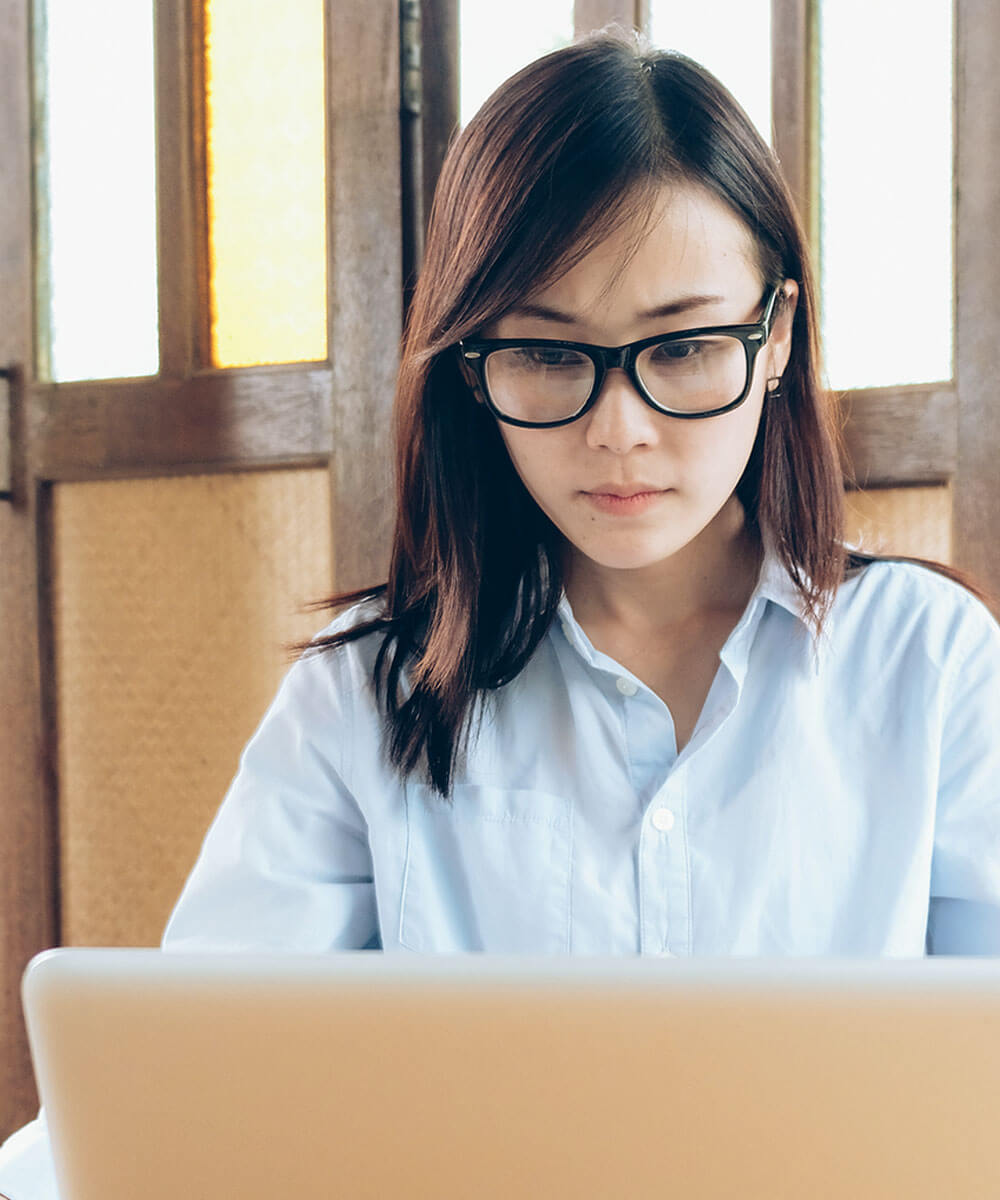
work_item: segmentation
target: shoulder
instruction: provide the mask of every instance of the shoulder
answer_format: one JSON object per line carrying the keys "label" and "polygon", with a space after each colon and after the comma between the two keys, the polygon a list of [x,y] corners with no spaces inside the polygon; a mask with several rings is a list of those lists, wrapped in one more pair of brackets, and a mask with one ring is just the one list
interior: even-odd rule
{"label": "shoulder", "polygon": [[327,733],[334,725],[344,729],[378,721],[374,682],[375,661],[385,636],[376,628],[352,638],[340,639],[378,619],[384,611],[382,600],[374,599],[356,604],[338,615],[317,632],[286,672],[267,716],[273,719],[278,716],[296,723],[307,739],[313,731]]}
{"label": "shoulder", "polygon": [[340,613],[314,634],[296,665],[315,673],[343,680],[371,677],[376,658],[385,638],[385,632],[380,623],[385,611],[385,603],[383,597],[373,597],[352,605]]}
{"label": "shoulder", "polygon": [[886,559],[874,561],[851,573],[838,590],[831,612],[835,640],[843,643],[861,639],[888,654],[906,646],[920,651],[939,668],[956,663],[980,647],[1000,656],[1000,628],[989,609],[963,585],[929,567],[910,562]]}

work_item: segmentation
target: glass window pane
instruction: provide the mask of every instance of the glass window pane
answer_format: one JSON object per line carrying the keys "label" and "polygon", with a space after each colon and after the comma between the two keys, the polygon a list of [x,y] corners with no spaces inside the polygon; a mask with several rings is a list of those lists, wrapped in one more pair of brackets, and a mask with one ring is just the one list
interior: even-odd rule
{"label": "glass window pane", "polygon": [[650,12],[650,37],[657,46],[678,51],[698,61],[720,79],[744,108],[765,139],[771,141],[771,0],[715,0],[709,4],[693,4],[688,0],[653,0]]}
{"label": "glass window pane", "polygon": [[951,379],[953,299],[952,268],[952,5],[950,0],[935,0],[920,6],[919,19],[905,0],[828,0],[820,6],[821,86],[821,257],[823,324],[829,384],[836,389],[928,382]]}
{"label": "glass window pane", "polygon": [[206,120],[211,311],[213,364],[224,367],[268,363],[323,360],[327,355],[326,316],[325,84],[323,0],[205,0]]}
{"label": "glass window pane", "polygon": [[574,17],[574,0],[506,0],[501,6],[489,0],[460,0],[460,95],[461,125],[465,125],[491,93],[505,80],[528,63],[548,52],[569,44],[573,39]]}
{"label": "glass window pane", "polygon": [[77,0],[47,0],[36,9],[40,18],[35,40],[39,50],[37,76],[42,103],[41,137],[37,162],[40,375],[59,381],[155,374],[159,368],[157,280],[153,20],[153,0],[102,0],[84,5]]}

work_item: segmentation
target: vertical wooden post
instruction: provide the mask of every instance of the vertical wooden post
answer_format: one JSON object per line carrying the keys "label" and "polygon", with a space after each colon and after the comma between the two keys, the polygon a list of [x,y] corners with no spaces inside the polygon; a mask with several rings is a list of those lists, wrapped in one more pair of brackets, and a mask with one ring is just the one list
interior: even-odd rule
{"label": "vertical wooden post", "polygon": [[160,337],[160,373],[162,377],[184,379],[194,372],[206,348],[200,314],[208,308],[199,304],[196,217],[201,193],[195,182],[193,155],[195,114],[200,125],[201,101],[194,79],[192,55],[200,62],[202,51],[199,6],[186,3],[155,4],[156,38],[156,95],[158,262],[158,290]]}
{"label": "vertical wooden post", "polygon": [[391,419],[402,312],[399,0],[373,0],[361,7],[350,0],[327,0],[328,192],[328,331],[331,366],[332,441],[330,462],[332,509],[334,584],[338,590],[358,588],[385,580],[393,515],[390,457]]}
{"label": "vertical wooden post", "polygon": [[648,31],[649,13],[649,0],[576,0],[574,11],[574,34],[578,37],[612,23],[617,24],[627,29],[634,28],[643,31]]}
{"label": "vertical wooden post", "polygon": [[444,158],[459,125],[460,79],[459,60],[459,0],[422,0],[422,175],[425,221],[429,219],[434,191]]}
{"label": "vertical wooden post", "polygon": [[0,624],[8,633],[0,644],[0,1139],[32,1116],[37,1107],[19,996],[20,977],[31,954],[56,943],[58,932],[56,871],[57,853],[49,740],[43,719],[39,586],[40,575],[39,498],[25,441],[23,394],[33,375],[33,352],[31,162],[30,0],[0,0],[0,294],[3,298],[3,318],[0,322],[0,365],[15,367],[12,383],[12,499],[0,501]]}
{"label": "vertical wooden post", "polygon": [[772,142],[815,255],[818,251],[818,108],[815,101],[817,60],[815,42],[815,23],[812,0],[771,0],[772,52]]}
{"label": "vertical wooden post", "polygon": [[1000,253],[1000,164],[995,151],[1000,142],[1000,74],[997,70],[996,49],[1000,42],[1000,6],[980,0],[956,0],[955,150],[956,240],[955,250],[956,320],[955,366],[958,397],[958,467],[953,486],[954,564],[971,572],[1000,599],[1000,551],[997,534],[1000,525],[1000,413],[997,382],[1000,378]]}

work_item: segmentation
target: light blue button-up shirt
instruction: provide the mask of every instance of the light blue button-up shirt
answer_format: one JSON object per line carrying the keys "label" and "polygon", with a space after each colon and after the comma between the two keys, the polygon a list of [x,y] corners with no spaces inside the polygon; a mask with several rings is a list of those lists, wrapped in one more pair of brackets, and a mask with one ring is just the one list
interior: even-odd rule
{"label": "light blue button-up shirt", "polygon": [[[841,587],[821,639],[811,636],[792,582],[772,559],[722,651],[718,670],[692,738],[678,755],[670,710],[638,678],[593,648],[564,600],[557,620],[525,670],[486,705],[448,805],[417,780],[403,782],[385,763],[371,677],[374,637],[296,662],[250,743],[164,935],[165,949],[459,951],[679,955],[921,955],[929,953],[1000,954],[1000,630],[986,609],[962,588],[926,569],[899,563],[873,564]],[[47,1200],[54,1195],[43,1125],[36,1121],[0,1152],[0,1190],[17,1200]]]}
{"label": "light blue button-up shirt", "polygon": [[720,653],[720,664],[693,736],[678,755],[670,710],[640,679],[592,647],[564,599],[554,625],[525,670],[486,705],[448,805],[419,781],[402,782],[381,753],[382,726],[370,683],[375,637],[295,664],[252,741],[164,936],[165,948],[325,950],[366,947],[401,950],[683,955],[920,955],[929,952],[1000,953],[1000,630],[985,608],[959,586],[919,566],[879,563],[842,585],[820,640],[807,629],[797,592],[778,564],[769,560],[746,610]]}

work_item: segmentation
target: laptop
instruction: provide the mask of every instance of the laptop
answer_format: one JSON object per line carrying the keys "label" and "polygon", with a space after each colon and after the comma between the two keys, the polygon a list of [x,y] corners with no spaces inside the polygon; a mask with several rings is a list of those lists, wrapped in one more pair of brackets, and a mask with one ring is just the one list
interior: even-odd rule
{"label": "laptop", "polygon": [[63,1200],[328,1200],[332,1197],[422,1200],[561,1200],[565,1198],[827,1200],[956,1200],[1000,1196],[1000,963],[992,960],[638,959],[578,957],[402,956],[360,952],[311,957],[161,953],[156,950],[64,949],[41,954],[27,969],[23,992],[37,1082],[48,1116]]}

